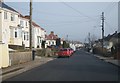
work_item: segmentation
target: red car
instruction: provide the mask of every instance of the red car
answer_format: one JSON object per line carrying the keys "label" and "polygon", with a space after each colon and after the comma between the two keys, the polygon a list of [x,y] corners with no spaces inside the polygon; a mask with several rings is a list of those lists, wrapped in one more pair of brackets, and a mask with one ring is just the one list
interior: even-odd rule
{"label": "red car", "polygon": [[71,52],[69,48],[65,48],[63,49],[59,49],[61,50],[57,53],[59,57],[62,56],[69,56],[67,57],[71,56]]}
{"label": "red car", "polygon": [[74,50],[71,48],[69,48],[71,55],[74,53]]}

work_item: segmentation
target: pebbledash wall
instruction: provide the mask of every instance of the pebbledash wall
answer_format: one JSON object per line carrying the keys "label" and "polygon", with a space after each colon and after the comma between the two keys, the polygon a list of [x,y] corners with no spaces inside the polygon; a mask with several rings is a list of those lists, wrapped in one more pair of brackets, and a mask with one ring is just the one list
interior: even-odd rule
{"label": "pebbledash wall", "polygon": [[17,52],[9,53],[10,61],[10,66],[18,64],[27,62],[32,60],[32,52],[30,51],[26,52]]}
{"label": "pebbledash wall", "polygon": [[8,67],[9,65],[9,59],[8,46],[7,44],[0,43],[0,52],[1,50],[0,55],[0,68],[4,67]]}

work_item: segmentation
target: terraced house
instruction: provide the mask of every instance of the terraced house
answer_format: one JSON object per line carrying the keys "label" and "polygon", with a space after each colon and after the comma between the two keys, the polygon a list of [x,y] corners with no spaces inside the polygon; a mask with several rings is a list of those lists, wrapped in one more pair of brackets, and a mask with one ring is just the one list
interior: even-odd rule
{"label": "terraced house", "polygon": [[19,13],[12,8],[6,5],[5,3],[1,2],[0,3],[0,32],[1,30],[0,35],[0,41],[2,45],[1,46],[2,53],[5,53],[3,54],[5,55],[1,54],[2,58],[2,67],[5,67],[9,65],[9,60],[8,49],[8,45],[14,45],[14,44],[18,45],[22,45],[22,41],[21,43],[22,39],[20,37],[20,33],[18,32],[22,29],[18,26],[19,22],[19,19],[18,21],[19,15]]}
{"label": "terraced house", "polygon": [[32,41],[33,39],[32,44],[34,45],[31,45],[35,48],[40,48],[41,50],[42,46],[42,41],[46,40],[45,39],[45,37],[46,31],[37,24],[34,22],[32,22],[32,35],[33,33],[32,37]]}
{"label": "terraced house", "polygon": [[29,47],[29,27],[30,29],[29,24],[29,18],[26,16],[20,15],[19,24],[19,25],[22,29],[21,33],[22,41],[22,45],[24,45],[24,47]]}
{"label": "terraced house", "polygon": [[[29,36],[30,32],[29,34],[29,16],[24,16],[22,15],[17,11],[11,7],[10,7],[0,0],[0,48],[1,52],[0,57],[0,69],[1,67],[5,67],[9,66],[9,48],[15,48],[16,50],[16,46],[19,47],[24,47],[29,48],[29,38],[30,40]],[[46,31],[37,24],[34,22],[32,22],[32,43],[34,48],[42,48],[41,45],[43,40],[45,40],[45,37]],[[2,54],[3,53],[5,54]]]}

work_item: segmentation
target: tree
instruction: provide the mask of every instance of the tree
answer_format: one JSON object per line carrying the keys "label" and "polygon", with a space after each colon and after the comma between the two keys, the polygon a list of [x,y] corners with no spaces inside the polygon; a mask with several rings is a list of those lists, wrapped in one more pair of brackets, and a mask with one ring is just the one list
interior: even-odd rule
{"label": "tree", "polygon": [[61,40],[62,39],[58,38],[56,40],[56,46],[58,46],[58,48],[61,44]]}
{"label": "tree", "polygon": [[63,48],[69,48],[70,46],[68,45],[70,44],[65,41],[63,41]]}

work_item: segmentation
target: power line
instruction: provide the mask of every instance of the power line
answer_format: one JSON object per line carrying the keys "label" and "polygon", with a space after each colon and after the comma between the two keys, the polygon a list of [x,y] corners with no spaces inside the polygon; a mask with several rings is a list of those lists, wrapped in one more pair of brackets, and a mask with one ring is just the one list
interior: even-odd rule
{"label": "power line", "polygon": [[[47,24],[55,26],[56,24],[56,26],[63,25],[71,25],[69,24],[73,25],[73,23],[69,22],[63,23],[65,22],[61,23],[51,23],[53,24],[47,23],[42,23],[41,21],[41,24]],[[94,22],[90,20],[88,20],[86,21],[79,22],[81,21],[77,22],[74,22],[78,24],[83,23],[90,22]],[[38,20],[40,19],[35,19]],[[94,21],[95,21],[95,20],[94,19]],[[75,25],[76,25],[76,24],[75,23]]]}
{"label": "power line", "polygon": [[[71,17],[78,18],[79,16],[79,18],[83,17],[84,18],[83,16],[71,15],[63,14],[53,13],[44,11],[34,10],[33,8],[34,13],[39,14],[49,15],[52,16],[50,15],[54,16],[58,16],[56,17],[60,16],[67,17]],[[91,18],[95,18],[99,15],[97,15]],[[22,9],[24,9],[23,7]],[[25,10],[27,10],[26,8]]]}
{"label": "power line", "polygon": [[[43,14],[56,16],[60,16],[71,17],[77,17],[78,18],[79,16],[79,18],[84,17],[82,16],[80,17],[80,16],[74,15],[61,14],[48,12],[44,11],[35,10],[33,9],[34,12],[32,13],[36,13],[39,14],[37,13]],[[17,9],[24,9],[21,11],[28,11],[29,13],[29,9],[27,9],[20,7],[16,7]],[[20,11],[21,10],[19,10],[19,11]]]}
{"label": "power line", "polygon": [[117,31],[112,29],[114,28],[114,29],[116,29],[112,26],[107,22],[105,22],[108,27],[112,32]]}
{"label": "power line", "polygon": [[109,14],[112,9],[115,8],[116,3],[110,3],[104,10],[104,12]]}
{"label": "power line", "polygon": [[62,3],[68,7],[72,9],[84,17],[86,17],[92,20],[94,20],[94,19],[84,14],[71,6],[64,2],[60,2]]}

